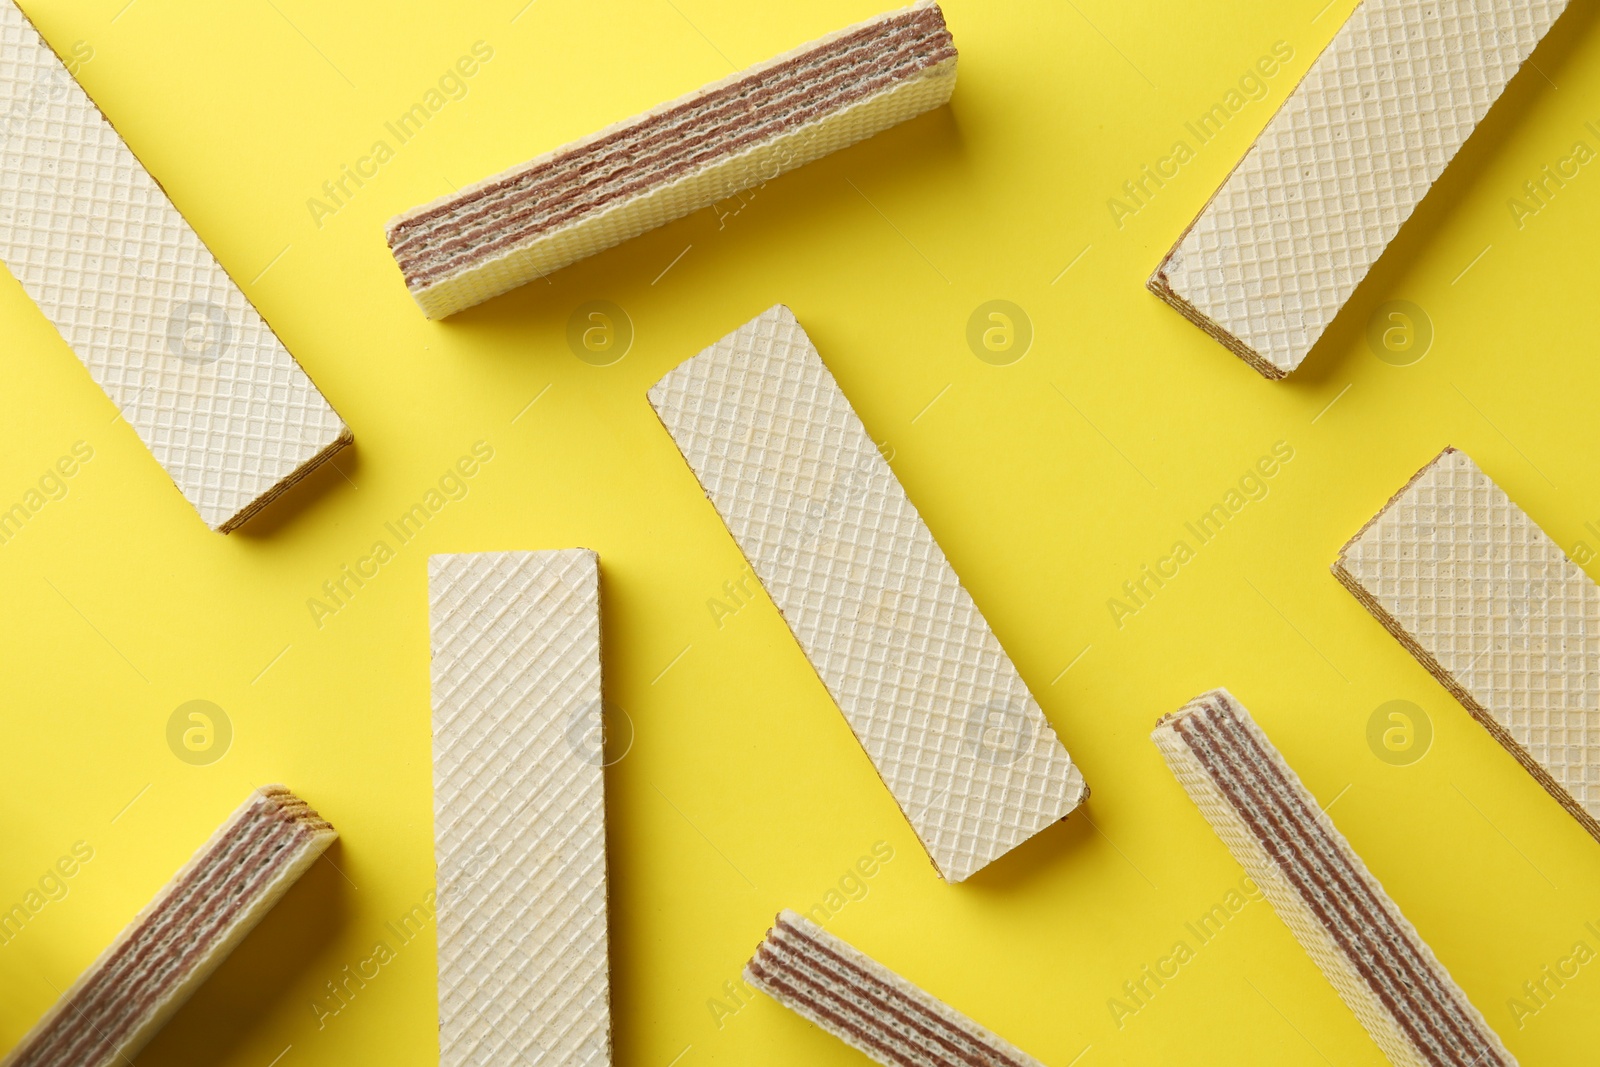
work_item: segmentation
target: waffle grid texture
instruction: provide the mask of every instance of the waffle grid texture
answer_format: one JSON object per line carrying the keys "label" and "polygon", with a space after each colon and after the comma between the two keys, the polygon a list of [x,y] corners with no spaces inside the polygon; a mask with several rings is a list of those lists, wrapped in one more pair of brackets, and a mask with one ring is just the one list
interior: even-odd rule
{"label": "waffle grid texture", "polygon": [[1421,470],[1343,550],[1333,569],[1337,577],[1596,838],[1600,834],[1600,589],[1463,451],[1447,449]]}
{"label": "waffle grid texture", "polygon": [[1046,718],[793,314],[781,305],[768,310],[669,373],[648,392],[651,403],[942,875],[950,883],[964,879],[1072,811],[1086,794],[1085,783]]}
{"label": "waffle grid texture", "polygon": [[948,102],[956,80],[956,54],[938,5],[925,0],[914,7],[848,27],[397,217],[388,226],[388,241],[414,298],[429,318],[439,318],[475,305],[845,147]]}
{"label": "waffle grid texture", "polygon": [[1495,1034],[1245,709],[1224,689],[1201,695],[1159,723],[1152,737],[1167,763],[1208,822],[1387,1057],[1399,1067],[1515,1067],[1516,1062]]}
{"label": "waffle grid texture", "polygon": [[611,1062],[603,761],[594,755],[602,726],[598,560],[593,551],[576,550],[434,555],[430,567],[440,1044],[442,1067],[488,1067],[522,1062],[601,1067]]}
{"label": "waffle grid texture", "polygon": [[1151,278],[1150,288],[1265,375],[1280,379],[1298,366],[1563,10],[1567,0],[1364,0]]}
{"label": "waffle grid texture", "polygon": [[1039,1062],[851,946],[793,911],[783,911],[743,973],[747,983],[885,1067],[1044,1067]]}
{"label": "waffle grid texture", "polygon": [[147,171],[11,0],[0,0],[0,257],[209,526],[231,530],[351,440],[346,427]]}
{"label": "waffle grid texture", "polygon": [[304,802],[279,785],[256,790],[3,1060],[0,1067],[108,1067],[128,1063],[249,933],[337,836],[333,828]]}

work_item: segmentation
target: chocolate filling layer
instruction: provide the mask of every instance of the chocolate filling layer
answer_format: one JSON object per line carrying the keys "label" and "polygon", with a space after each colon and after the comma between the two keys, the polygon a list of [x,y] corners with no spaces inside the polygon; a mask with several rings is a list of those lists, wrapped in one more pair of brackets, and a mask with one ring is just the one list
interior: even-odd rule
{"label": "chocolate filling layer", "polygon": [[650,188],[663,186],[695,169],[781,135],[888,88],[957,55],[939,9],[930,7],[896,14],[688,100],[661,113],[642,117],[618,131],[523,167],[451,201],[401,219],[391,227],[388,240],[410,288],[418,288]]}
{"label": "chocolate filling layer", "polygon": [[222,936],[288,864],[282,862],[331,827],[299,799],[283,790],[261,795],[207,845],[204,856],[165,890],[158,903],[119,939],[117,947],[101,961],[44,1030],[15,1052],[15,1067],[53,1067],[108,1062],[122,1044],[144,1025],[171,991],[215,949]]}
{"label": "chocolate filling layer", "polygon": [[[801,956],[795,958],[801,966],[813,968],[826,979],[855,984],[856,992],[889,1016],[946,1051],[980,1067],[990,1067],[997,1052],[892,985],[835,951],[831,947],[791,924],[780,920],[779,925],[786,939],[791,938],[819,956],[820,961]],[[1003,1064],[1014,1065],[1017,1061],[1004,1056]],[[773,944],[785,947],[783,942],[774,937]]]}
{"label": "chocolate filling layer", "polygon": [[767,971],[758,963],[752,962],[749,969],[753,975],[793,1002],[803,1006],[824,1020],[837,1033],[846,1035],[852,1040],[873,1050],[882,1060],[905,1067],[924,1067],[882,1040],[879,1030],[865,1028],[840,1012],[839,1006],[849,1003],[840,998],[831,998],[826,1002],[809,996],[786,978]]}
{"label": "chocolate filling layer", "polygon": [[749,965],[752,977],[825,1020],[840,1033],[874,1050],[888,1062],[914,1067],[933,1063],[955,1067],[1028,1067],[1032,1063],[991,1044],[954,1023],[782,916]]}
{"label": "chocolate filling layer", "polygon": [[1451,984],[1444,982],[1391,910],[1393,905],[1376,892],[1346,855],[1346,846],[1330,837],[1319,822],[1314,804],[1284,776],[1275,759],[1249,727],[1225,709],[1206,703],[1178,715],[1172,726],[1207,775],[1356,971],[1413,1045],[1432,1065],[1470,1067],[1506,1063]]}

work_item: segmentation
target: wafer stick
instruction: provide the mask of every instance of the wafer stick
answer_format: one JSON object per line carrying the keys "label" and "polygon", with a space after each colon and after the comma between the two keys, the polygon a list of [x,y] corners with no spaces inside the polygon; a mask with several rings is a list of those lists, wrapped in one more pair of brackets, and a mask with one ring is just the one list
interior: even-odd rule
{"label": "wafer stick", "polygon": [[437,555],[430,559],[440,1058],[441,1067],[531,1062],[593,1067],[610,1064],[610,1033],[598,565],[594,552],[576,550]]}
{"label": "wafer stick", "polygon": [[208,525],[223,532],[233,529],[353,440],[344,424],[124,142],[11,0],[0,0],[0,257]]}
{"label": "wafer stick", "polygon": [[957,53],[937,3],[924,2],[841,30],[400,216],[388,225],[388,241],[409,290],[429,318],[439,318],[479,303],[856,142],[947,102],[955,85]]}
{"label": "wafer stick", "polygon": [[651,403],[913,827],[943,878],[957,883],[1067,814],[1086,796],[1084,781],[1023,681],[794,316],[782,305],[770,309],[669,373],[648,392]]}
{"label": "wafer stick", "polygon": [[1406,1067],[1513,1067],[1515,1060],[1246,711],[1226,690],[1209,691],[1160,721],[1152,737],[1172,771],[1235,858],[1248,871],[1274,909],[1392,1063]]}
{"label": "wafer stick", "polygon": [[745,981],[885,1067],[1044,1067],[1037,1061],[864,954],[791,910],[781,912],[744,972]]}
{"label": "wafer stick", "polygon": [[1283,378],[1300,364],[1567,4],[1565,0],[1364,0],[1149,280],[1149,288],[1268,378]]}
{"label": "wafer stick", "polygon": [[1600,834],[1600,589],[1464,452],[1448,448],[1410,480],[1342,550],[1332,569],[1336,577],[1471,713],[1593,837]]}
{"label": "wafer stick", "polygon": [[0,1067],[106,1067],[130,1062],[338,836],[330,824],[283,786],[257,788],[1,1062]]}

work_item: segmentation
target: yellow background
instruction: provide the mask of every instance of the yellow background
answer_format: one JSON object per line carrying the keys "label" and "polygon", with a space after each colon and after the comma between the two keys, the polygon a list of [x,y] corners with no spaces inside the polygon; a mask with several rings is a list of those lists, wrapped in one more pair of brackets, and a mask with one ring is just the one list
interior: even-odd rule
{"label": "yellow background", "polygon": [[[27,0],[54,47],[93,46],[79,77],[353,429],[358,443],[234,536],[210,534],[15,282],[0,281],[7,387],[0,395],[0,503],[9,506],[80,439],[96,456],[0,553],[4,742],[0,749],[0,905],[11,906],[78,840],[95,855],[0,953],[0,1044],[11,1045],[256,783],[285,781],[338,825],[341,841],[141,1056],[141,1065],[429,1064],[437,1060],[432,927],[333,1016],[312,1004],[433,886],[425,561],[428,553],[588,545],[602,555],[607,698],[631,720],[635,741],[607,777],[616,1062],[630,1066],[857,1063],[857,1055],[762,997],[742,1007],[725,992],[779,907],[810,908],[879,840],[896,854],[828,926],[1049,1064],[1380,1064],[1378,1051],[1265,904],[1249,904],[1202,948],[1188,930],[1242,875],[1148,742],[1151,724],[1200,690],[1226,684],[1250,708],[1486,1017],[1525,1064],[1586,1063],[1600,1034],[1600,963],[1590,963],[1519,1027],[1507,1003],[1600,926],[1600,849],[1328,574],[1337,548],[1441,446],[1463,446],[1563,547],[1600,546],[1593,305],[1600,180],[1593,163],[1519,229],[1506,201],[1600,123],[1600,29],[1587,6],[1560,21],[1298,374],[1270,384],[1149,294],[1143,281],[1354,6],[1347,0],[950,2],[946,11],[962,57],[954,104],[769,184],[738,210],[704,211],[441,324],[422,319],[386,251],[381,226],[393,214],[879,10],[872,0],[757,5],[724,0],[312,4],[309,0]],[[644,399],[663,372],[779,300],[795,310],[1092,785],[1089,806],[957,888],[942,884],[770,603],[762,596],[717,626],[707,605],[744,561]],[[305,603],[480,439],[496,456],[346,607],[317,627]],[[1118,628],[1105,603],[1280,440],[1296,458],[1146,606]],[[316,226],[307,203],[480,39],[495,57],[335,215]],[[1120,229],[1107,203],[1280,40],[1294,59]],[[980,362],[963,337],[972,309],[997,297],[1024,307],[1036,331],[1031,352],[1009,367]],[[1391,298],[1414,301],[1434,322],[1434,349],[1415,366],[1380,363],[1364,336],[1374,308]],[[623,306],[637,333],[627,357],[605,368],[579,361],[564,339],[571,311],[596,298]],[[167,717],[192,698],[224,707],[236,736],[219,763],[190,767],[166,747]],[[1396,698],[1424,708],[1436,737],[1420,763],[1393,767],[1367,747],[1368,716]],[[1120,1028],[1106,1002],[1182,939],[1196,957]]]}

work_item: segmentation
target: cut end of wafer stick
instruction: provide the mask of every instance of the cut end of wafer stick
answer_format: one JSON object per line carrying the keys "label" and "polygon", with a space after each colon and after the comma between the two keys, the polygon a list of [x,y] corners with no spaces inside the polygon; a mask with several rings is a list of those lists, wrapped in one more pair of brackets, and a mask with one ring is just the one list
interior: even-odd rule
{"label": "cut end of wafer stick", "polygon": [[0,0],[0,201],[0,257],[209,528],[225,533],[236,528],[350,442],[351,432],[107,119],[11,0]]}
{"label": "cut end of wafer stick", "polygon": [[213,528],[220,533],[229,533],[241,527],[284,493],[316,471],[346,448],[354,444],[354,437],[350,430],[342,425],[337,437],[319,452],[307,459],[304,463],[242,509]]}
{"label": "cut end of wafer stick", "polygon": [[1600,837],[1600,672],[1592,643],[1600,628],[1600,587],[1462,451],[1448,447],[1410,479],[1343,548],[1331,569],[1337,579],[1594,838]]}
{"label": "cut end of wafer stick", "polygon": [[258,788],[0,1063],[0,1067],[109,1067],[130,1062],[338,836],[333,827],[304,801],[279,784]]}
{"label": "cut end of wafer stick", "polygon": [[440,318],[472,306],[859,141],[947,102],[955,85],[957,52],[937,3],[924,2],[848,27],[393,219],[386,237],[410,293],[429,318]]}
{"label": "cut end of wafer stick", "polygon": [[1269,122],[1258,138],[1153,274],[1148,288],[1267,378],[1282,379],[1301,364],[1566,6],[1568,0],[1486,0],[1482,3],[1363,0]]}
{"label": "cut end of wafer stick", "polygon": [[1390,1061],[1406,1067],[1451,1067],[1468,1063],[1485,1067],[1514,1067],[1515,1060],[1244,708],[1224,689],[1205,693],[1158,723],[1152,737],[1172,771],[1236,860],[1246,869],[1275,910]]}
{"label": "cut end of wafer stick", "polygon": [[1181,256],[1180,250],[1175,247],[1147,281],[1147,289],[1235,354],[1265,378],[1275,380],[1287,377],[1288,370],[1278,366],[1230,333],[1182,296],[1173,288],[1167,272],[1175,257]]}
{"label": "cut end of wafer stick", "polygon": [[908,820],[942,878],[958,883],[1067,816],[1087,795],[1082,775],[792,311],[778,304],[666,374],[648,393],[648,399]]}
{"label": "cut end of wafer stick", "polygon": [[746,982],[880,1064],[890,1067],[1044,1067],[1031,1057],[797,913],[785,909],[743,972]]}

